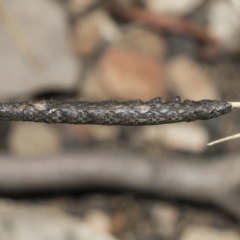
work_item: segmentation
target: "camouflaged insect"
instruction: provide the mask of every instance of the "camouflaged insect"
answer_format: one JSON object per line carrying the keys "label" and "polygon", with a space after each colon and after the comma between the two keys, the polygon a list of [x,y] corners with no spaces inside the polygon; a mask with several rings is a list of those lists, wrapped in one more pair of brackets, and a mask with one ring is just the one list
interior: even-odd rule
{"label": "camouflaged insect", "polygon": [[123,102],[112,101],[92,102],[83,101],[71,102],[47,101],[28,101],[18,102],[0,103],[0,121],[27,121],[53,123],[86,124],[111,125],[131,125],[135,126],[140,125],[152,125],[182,122],[187,122],[194,121],[199,119],[204,120],[214,118],[232,111],[232,104],[215,100],[203,100],[199,101],[183,100],[179,97],[170,100],[165,102],[163,99],[158,97],[146,102],[139,100],[135,100]]}

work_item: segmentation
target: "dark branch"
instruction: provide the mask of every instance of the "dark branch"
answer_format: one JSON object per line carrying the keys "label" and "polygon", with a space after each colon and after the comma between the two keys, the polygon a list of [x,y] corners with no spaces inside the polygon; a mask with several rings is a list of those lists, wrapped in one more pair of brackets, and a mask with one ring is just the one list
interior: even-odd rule
{"label": "dark branch", "polygon": [[187,200],[202,203],[211,203],[226,209],[240,219],[240,210],[239,206],[240,198],[240,166],[239,155],[226,156],[213,159],[191,159],[191,161],[180,159],[161,159],[153,161],[146,159],[142,156],[125,152],[87,151],[81,152],[77,155],[66,155],[37,159],[32,160],[1,156],[0,167],[0,195],[25,194],[68,191],[74,190],[79,191],[90,189],[105,189],[136,192]]}
{"label": "dark branch", "polygon": [[232,104],[215,100],[207,100],[195,101],[187,100],[183,101],[178,97],[177,97],[165,103],[162,98],[156,98],[146,102],[140,100],[136,100],[124,102],[111,101],[95,102],[87,102],[83,101],[73,102],[45,101],[28,101],[18,102],[0,103],[0,121],[30,121],[35,122],[58,123],[83,124],[116,125],[152,125],[181,122],[188,122],[198,120],[198,119],[203,120],[214,118],[232,111]]}

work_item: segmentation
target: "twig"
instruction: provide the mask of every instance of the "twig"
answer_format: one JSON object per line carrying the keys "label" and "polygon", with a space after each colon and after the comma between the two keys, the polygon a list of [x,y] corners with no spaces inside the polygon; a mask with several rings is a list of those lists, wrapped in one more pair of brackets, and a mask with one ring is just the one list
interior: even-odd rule
{"label": "twig", "polygon": [[53,192],[79,191],[95,189],[101,190],[106,189],[152,194],[158,196],[170,197],[176,199],[183,199],[194,202],[203,203],[210,203],[223,208],[231,213],[240,219],[240,210],[239,206],[240,198],[240,194],[239,190],[240,186],[240,166],[239,155],[233,156],[227,156],[206,161],[206,159],[191,159],[191,161],[183,159],[165,159],[150,161],[142,156],[125,152],[97,151],[85,151],[80,152],[76,155],[66,155],[30,160],[4,156],[1,156],[0,165],[0,194],[7,196],[15,194],[31,194]]}
{"label": "twig", "polygon": [[74,102],[44,101],[28,101],[18,102],[0,103],[0,121],[30,121],[35,122],[58,123],[83,124],[116,125],[153,125],[170,123],[194,121],[199,119],[204,120],[214,118],[232,111],[232,105],[228,103],[215,100],[207,100],[195,101],[187,100],[183,101],[178,97],[166,102],[161,98],[156,98],[146,102],[140,100],[136,100],[124,102],[111,101],[95,102],[86,102],[82,101]]}
{"label": "twig", "polygon": [[233,109],[236,109],[234,108],[239,109],[240,107],[240,102],[229,102],[232,106]]}
{"label": "twig", "polygon": [[202,26],[189,22],[170,16],[163,16],[157,15],[149,11],[136,7],[122,7],[115,4],[109,5],[109,9],[112,13],[124,18],[141,22],[155,28],[174,32],[193,36],[207,44],[212,45],[218,45],[218,41],[207,29]]}

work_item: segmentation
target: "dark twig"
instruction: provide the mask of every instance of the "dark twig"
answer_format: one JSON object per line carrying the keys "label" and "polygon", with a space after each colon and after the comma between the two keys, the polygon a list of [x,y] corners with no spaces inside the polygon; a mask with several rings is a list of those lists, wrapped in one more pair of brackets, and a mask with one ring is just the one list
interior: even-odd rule
{"label": "dark twig", "polygon": [[125,7],[114,4],[111,4],[108,9],[112,13],[129,20],[134,20],[155,28],[158,29],[164,30],[192,36],[205,43],[212,46],[217,46],[218,42],[216,38],[204,27],[200,25],[196,24],[183,20],[177,18],[172,16],[163,16],[157,15],[149,11],[136,7]]}
{"label": "dark twig", "polygon": [[177,97],[165,103],[162,98],[156,98],[146,102],[140,100],[136,100],[124,102],[111,101],[95,102],[87,102],[83,101],[73,102],[45,101],[28,101],[18,102],[0,103],[0,121],[30,121],[35,122],[58,123],[83,124],[117,125],[153,125],[170,123],[194,121],[199,119],[204,120],[210,119],[232,111],[232,104],[215,100],[209,100],[193,101],[187,100],[183,101],[178,97]]}
{"label": "dark twig", "polygon": [[1,156],[0,167],[0,194],[8,195],[17,194],[42,193],[57,191],[68,191],[75,190],[80,191],[88,189],[105,189],[126,191],[127,190],[134,192],[152,194],[156,196],[162,196],[202,203],[211,203],[221,207],[227,210],[240,219],[240,210],[239,206],[240,198],[240,166],[239,155],[231,156],[227,156],[206,161],[202,159],[191,159],[191,161],[180,159],[165,159],[150,161],[141,156],[133,154],[120,152],[98,152],[91,151],[87,152],[81,152],[77,155],[65,155],[36,160],[23,159]]}

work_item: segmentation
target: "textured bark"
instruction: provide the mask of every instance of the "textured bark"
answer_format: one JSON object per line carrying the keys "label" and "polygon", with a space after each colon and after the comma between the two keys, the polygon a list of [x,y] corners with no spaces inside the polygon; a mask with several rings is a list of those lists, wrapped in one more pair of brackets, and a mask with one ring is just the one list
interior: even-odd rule
{"label": "textured bark", "polygon": [[189,161],[182,159],[172,159],[168,158],[164,159],[151,161],[139,155],[129,153],[105,151],[85,151],[81,152],[77,155],[65,155],[38,159],[22,159],[11,157],[1,156],[0,167],[0,194],[9,195],[15,194],[44,193],[51,193],[54,191],[69,191],[73,190],[78,191],[94,189],[105,189],[136,192],[174,198],[203,203],[211,203],[221,207],[228,211],[240,219],[240,210],[239,206],[240,198],[240,166],[239,155],[235,155],[212,159],[190,159]]}
{"label": "textured bark", "polygon": [[161,98],[156,98],[146,102],[140,100],[136,100],[124,102],[111,101],[95,102],[83,102],[85,101],[71,102],[45,101],[28,101],[18,102],[0,103],[0,121],[27,121],[53,123],[88,124],[113,125],[153,125],[170,123],[195,121],[199,119],[204,120],[210,119],[232,111],[232,105],[228,103],[215,100],[207,100],[195,101],[187,100],[183,101],[178,97],[166,102]]}

